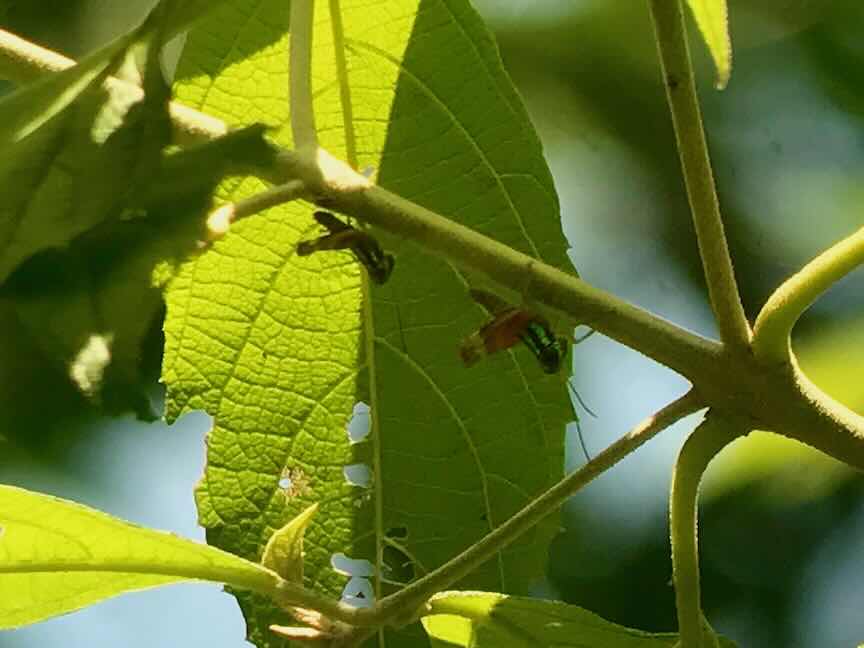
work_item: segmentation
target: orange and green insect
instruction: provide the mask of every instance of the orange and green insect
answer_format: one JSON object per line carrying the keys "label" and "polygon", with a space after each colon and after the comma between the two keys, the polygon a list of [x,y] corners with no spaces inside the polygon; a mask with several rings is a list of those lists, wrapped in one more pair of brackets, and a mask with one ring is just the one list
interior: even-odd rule
{"label": "orange and green insect", "polygon": [[343,222],[331,213],[324,211],[316,211],[313,215],[315,220],[329,232],[315,239],[299,242],[296,249],[298,256],[307,256],[319,251],[349,249],[360,263],[364,265],[371,279],[378,284],[384,284],[391,274],[395,264],[395,260],[393,256],[384,252],[376,239],[368,233]]}
{"label": "orange and green insect", "polygon": [[[493,319],[463,341],[460,347],[460,355],[465,366],[472,366],[486,356],[512,347],[521,342],[534,354],[545,374],[555,374],[559,372],[568,353],[569,343],[567,338],[556,336],[547,320],[540,316],[522,308],[515,307],[493,294],[480,290],[473,289],[468,292],[474,300],[481,305],[492,315]],[[580,421],[577,416],[576,421],[579,441],[586,459],[591,459],[583,438]],[[582,399],[569,380],[566,384],[577,400],[590,415],[595,416]],[[573,343],[581,342],[594,332],[591,331]]]}
{"label": "orange and green insect", "polygon": [[495,295],[481,290],[472,289],[468,292],[474,300],[481,305],[492,315],[493,319],[463,341],[460,347],[460,355],[464,364],[471,367],[485,356],[510,348],[521,342],[534,354],[544,372],[548,374],[558,373],[567,354],[569,343],[565,337],[556,337],[549,324],[543,317],[524,309],[513,306]]}

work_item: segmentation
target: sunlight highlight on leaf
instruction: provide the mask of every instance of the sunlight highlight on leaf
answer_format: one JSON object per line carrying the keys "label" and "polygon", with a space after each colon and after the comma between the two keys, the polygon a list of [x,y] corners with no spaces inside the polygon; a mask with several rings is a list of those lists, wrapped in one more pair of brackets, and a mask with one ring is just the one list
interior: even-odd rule
{"label": "sunlight highlight on leaf", "polygon": [[84,506],[58,498],[0,484],[0,629],[14,628],[78,609],[122,593],[191,579],[227,582],[235,586],[265,589],[273,585],[276,575],[263,567],[217,549],[170,534],[140,527]]}
{"label": "sunlight highlight on leaf", "polygon": [[710,52],[715,64],[717,73],[715,84],[718,89],[726,88],[731,72],[732,62],[732,54],[731,41],[728,28],[728,12],[726,0],[687,0],[702,36]]}
{"label": "sunlight highlight on leaf", "polygon": [[[170,288],[164,378],[169,387],[168,417],[201,407],[214,416],[206,472],[196,498],[209,541],[256,560],[272,531],[315,501],[322,507],[306,533],[305,583],[339,597],[347,578],[330,567],[333,555],[373,562],[369,577],[356,576],[348,596],[396,573],[419,573],[438,566],[496,526],[562,475],[564,426],[574,418],[563,375],[547,376],[526,348],[502,352],[468,370],[459,359],[459,342],[489,316],[468,297],[467,285],[477,280],[403,241],[372,231],[386,252],[396,255],[395,269],[384,286],[373,285],[350,253],[294,254],[296,244],[317,234],[310,207],[294,202],[240,222],[203,257],[185,268]],[[315,114],[321,144],[338,159],[355,152],[357,168],[373,168],[383,186],[557,266],[570,269],[555,190],[537,138],[486,27],[466,0],[348,1],[316,4],[312,73]],[[256,120],[271,124],[279,144],[291,146],[288,124],[286,7],[278,0],[233,0],[193,30],[178,69],[178,99],[235,124]],[[541,570],[558,522],[552,517],[469,577],[473,586],[526,592]],[[266,602],[240,595],[251,640],[260,646],[277,645],[266,624],[279,621],[279,613]],[[346,433],[356,403],[368,403],[373,428],[363,441],[351,444]],[[387,564],[385,530],[405,529],[400,544],[416,565]],[[223,183],[220,199],[235,201],[263,188],[257,181]],[[393,640],[403,647],[428,644],[417,625]],[[280,482],[295,475],[302,475],[303,489],[283,488]],[[341,7],[341,29],[329,18],[329,5]],[[368,181],[354,172],[342,174],[352,182]]]}

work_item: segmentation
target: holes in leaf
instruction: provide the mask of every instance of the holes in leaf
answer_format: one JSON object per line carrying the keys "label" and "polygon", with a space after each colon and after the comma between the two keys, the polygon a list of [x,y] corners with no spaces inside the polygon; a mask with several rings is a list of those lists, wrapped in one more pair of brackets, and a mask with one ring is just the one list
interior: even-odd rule
{"label": "holes in leaf", "polygon": [[365,559],[354,559],[350,558],[345,554],[341,552],[331,555],[331,567],[338,573],[346,576],[355,577],[364,577],[368,578],[374,576],[374,567],[372,563]]}
{"label": "holes in leaf", "polygon": [[416,575],[414,560],[400,547],[395,544],[387,543],[383,548],[383,564],[384,576],[386,580],[398,584],[406,584],[412,581]]}
{"label": "holes in leaf", "polygon": [[357,608],[370,607],[374,605],[375,599],[373,588],[371,582],[365,578],[353,577],[348,582],[342,592],[342,601],[347,604]]}
{"label": "holes in leaf", "polygon": [[405,539],[408,535],[408,531],[406,527],[390,527],[385,533],[386,537],[401,540]]}
{"label": "holes in leaf", "polygon": [[347,482],[352,485],[364,488],[370,488],[372,480],[372,472],[368,465],[364,463],[346,465],[343,469],[343,473]]}
{"label": "holes in leaf", "polygon": [[301,467],[297,466],[285,468],[278,483],[286,497],[292,498],[307,495],[311,492],[311,482],[309,477]]}
{"label": "holes in leaf", "polygon": [[342,591],[342,600],[346,603],[355,607],[368,607],[374,604],[374,592],[370,579],[374,574],[374,567],[370,561],[363,559],[351,559],[341,552],[331,555],[331,566],[337,573],[350,577]]}
{"label": "holes in leaf", "polygon": [[370,432],[371,426],[370,408],[365,402],[357,402],[354,407],[352,417],[349,422],[347,428],[347,435],[351,444],[361,443],[367,439]]}

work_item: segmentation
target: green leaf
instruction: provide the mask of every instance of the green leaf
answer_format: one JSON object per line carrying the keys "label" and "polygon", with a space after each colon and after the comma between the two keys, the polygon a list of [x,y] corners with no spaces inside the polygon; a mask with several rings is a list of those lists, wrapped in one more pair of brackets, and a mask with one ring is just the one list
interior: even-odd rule
{"label": "green leaf", "polygon": [[54,497],[8,486],[0,486],[0,629],[14,628],[78,609],[124,592],[192,579],[231,583],[236,586],[265,590],[272,589],[277,576],[263,567],[217,549],[170,534],[143,528],[81,505]]}
{"label": "green leaf", "polygon": [[[197,493],[200,520],[211,543],[257,561],[270,534],[315,501],[322,507],[306,533],[310,549],[304,561],[305,584],[338,596],[347,580],[330,566],[333,553],[356,559],[394,556],[393,563],[380,565],[385,577],[401,572],[405,560],[415,576],[436,567],[483,536],[562,475],[564,425],[574,418],[563,376],[546,376],[526,348],[503,352],[468,370],[459,362],[459,342],[488,321],[488,315],[467,296],[467,284],[479,281],[407,243],[375,233],[398,260],[387,285],[373,286],[349,253],[321,253],[301,258],[293,253],[298,241],[318,235],[308,206],[295,202],[241,222],[209,252],[184,268],[169,289],[163,378],[169,389],[167,417],[202,408],[214,416],[206,472]],[[375,167],[381,185],[560,267],[568,267],[554,186],[522,103],[503,69],[494,40],[465,0],[341,2],[344,36],[335,31],[326,3],[316,3],[313,68],[316,119],[323,147],[361,168]],[[231,122],[264,121],[274,126],[278,143],[290,147],[287,100],[287,10],[282,0],[233,0],[191,31],[178,71],[177,95],[183,102]],[[548,543],[558,528],[553,516],[465,580],[473,586],[524,592],[542,573]],[[241,595],[250,639],[260,646],[277,645],[266,627],[285,618],[266,602]],[[345,429],[359,400],[371,405],[373,430],[366,442],[350,444]],[[236,201],[263,187],[253,180],[223,184],[221,198]],[[348,483],[343,471],[350,464],[366,464],[367,486]],[[399,646],[429,645],[416,627],[395,641]],[[335,61],[344,54],[348,81],[342,86]],[[279,486],[288,475],[292,488]]]}
{"label": "green leaf", "polygon": [[173,11],[167,19],[169,27],[169,34],[173,36],[187,29],[190,25],[218,7],[222,3],[227,0],[175,0],[172,7]]}
{"label": "green leaf", "polygon": [[[0,102],[0,147],[9,146],[24,139],[46,124],[74,102],[85,92],[100,87],[112,71],[117,57],[136,42],[142,42],[142,36],[160,33],[167,38],[183,29],[219,3],[213,0],[162,0],[142,25],[85,57],[74,66],[58,73],[48,74],[4,97]],[[127,84],[112,83],[106,87],[112,99],[103,104],[104,113],[116,112],[120,121],[127,109],[141,101],[143,97],[141,90]],[[99,129],[98,122],[94,127],[94,135]],[[148,56],[145,51],[142,61]]]}
{"label": "green leaf", "polygon": [[[171,139],[167,107],[169,93],[162,74],[160,57],[164,36],[164,14],[176,2],[163,2],[142,27],[99,54],[106,63],[86,90],[65,79],[81,66],[52,77],[52,84],[37,83],[22,90],[22,96],[36,102],[48,100],[48,90],[66,100],[79,90],[72,103],[14,146],[0,164],[0,281],[0,295],[33,352],[25,362],[42,366],[28,392],[44,402],[32,411],[45,412],[43,386],[46,374],[53,374],[58,381],[70,381],[85,397],[112,415],[134,410],[141,419],[155,419],[148,393],[152,385],[142,385],[142,346],[162,308],[162,295],[151,279],[155,265],[165,260],[177,262],[196,247],[214,187],[229,172],[272,161],[272,153],[263,140],[263,128],[233,134],[192,151],[167,156],[163,154]],[[9,397],[12,407],[0,407],[0,429],[11,428],[16,435],[29,426],[21,420],[20,382],[27,380],[11,369],[7,380],[16,382],[15,390],[3,389],[0,401]],[[108,73],[134,82],[101,84]],[[35,112],[18,106],[26,115]]]}
{"label": "green leaf", "polygon": [[[431,600],[432,615],[423,617],[422,622],[432,641],[433,648],[534,648],[539,647],[572,648],[671,648],[677,644],[678,635],[673,633],[649,633],[628,628],[605,620],[593,613],[579,607],[555,601],[523,598],[483,592],[442,592]],[[724,648],[734,648],[735,643],[720,636],[719,645]]]}
{"label": "green leaf", "polygon": [[290,582],[302,582],[303,576],[303,540],[305,532],[318,509],[318,505],[314,504],[272,535],[266,546],[260,563]]}
{"label": "green leaf", "polygon": [[[0,161],[0,277],[3,301],[23,335],[19,339],[32,348],[27,362],[41,367],[40,372],[10,372],[4,379],[16,385],[0,398],[13,398],[25,376],[32,375],[38,383],[24,393],[39,394],[48,373],[61,383],[68,381],[112,412],[135,410],[141,417],[153,419],[149,402],[137,382],[141,342],[149,329],[160,298],[152,296],[149,276],[138,276],[142,284],[107,287],[112,299],[102,303],[97,295],[108,282],[98,274],[104,257],[87,242],[91,232],[114,228],[131,204],[132,195],[157,175],[164,148],[171,138],[167,111],[168,89],[162,77],[159,58],[163,36],[154,17],[122,41],[124,49],[117,53],[109,46],[109,63],[84,91],[29,135],[6,147]],[[0,414],[0,425],[18,435],[52,407],[44,395],[41,407],[25,408],[34,414],[13,421]],[[101,84],[109,73],[134,73],[141,85]],[[115,320],[125,306],[128,330],[118,331]],[[70,390],[59,397],[80,407],[85,403]],[[116,389],[104,391],[105,375],[110,369]],[[62,95],[63,87],[47,85]],[[119,246],[107,253],[119,256]],[[53,399],[59,390],[51,390],[48,398]],[[126,290],[125,299],[113,301]],[[141,241],[125,239],[137,247]],[[17,405],[8,412],[22,412]]]}
{"label": "green leaf", "polygon": [[[20,263],[39,251],[64,245],[76,236],[109,219],[119,217],[123,199],[130,189],[151,178],[160,161],[162,150],[170,141],[170,125],[167,114],[168,90],[161,76],[158,57],[162,42],[160,32],[142,28],[123,40],[124,50],[109,59],[113,65],[101,67],[102,75],[92,78],[85,92],[75,92],[74,101],[25,137],[11,140],[0,159],[0,282],[4,281]],[[128,84],[102,84],[103,77],[121,67],[127,69],[141,63],[144,92],[131,90]],[[36,82],[37,94],[41,98],[41,80]],[[49,86],[57,94],[64,88]]]}
{"label": "green leaf", "polygon": [[44,76],[6,96],[0,102],[0,147],[9,146],[25,139],[70,105],[87,90],[102,83],[107,75],[107,70],[116,56],[127,48],[137,35],[133,33],[119,38],[83,59],[75,66],[64,71]]}
{"label": "green leaf", "polygon": [[[51,359],[52,365],[43,369],[37,381],[50,369],[72,380],[81,393],[107,413],[116,414],[133,411],[144,420],[155,419],[142,374],[142,345],[162,310],[162,293],[153,272],[158,268],[163,284],[173,267],[196,250],[204,234],[204,222],[214,188],[233,167],[245,167],[256,158],[263,166],[273,156],[259,126],[236,132],[192,150],[167,155],[154,175],[152,184],[137,187],[125,211],[139,215],[133,218],[109,221],[75,238],[64,251],[52,250],[35,255],[19,268],[0,290],[0,296],[8,300],[15,317],[44,357]],[[36,383],[31,387],[33,395],[44,398]],[[14,425],[0,414],[0,427]],[[15,414],[18,407],[7,409]]]}
{"label": "green leaf", "polygon": [[731,73],[732,59],[731,42],[728,29],[728,13],[726,0],[687,0],[703,39],[708,48],[716,66],[717,74],[715,84],[718,89],[723,89],[727,84]]}

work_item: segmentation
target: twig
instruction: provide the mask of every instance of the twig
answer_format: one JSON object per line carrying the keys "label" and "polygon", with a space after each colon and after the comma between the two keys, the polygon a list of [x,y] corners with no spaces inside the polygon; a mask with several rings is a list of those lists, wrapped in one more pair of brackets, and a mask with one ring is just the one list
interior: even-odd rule
{"label": "twig", "polygon": [[531,274],[531,299],[555,309],[656,360],[692,380],[715,368],[722,350],[719,344],[701,337],[590,285],[577,277],[557,269],[375,185],[343,163],[339,164],[319,149],[319,161],[326,161],[316,166],[302,156],[287,152],[280,155],[283,176],[300,178],[306,183],[311,195],[320,197],[321,204],[410,240],[458,265],[483,274],[500,284],[517,290],[524,285],[526,272]]}
{"label": "twig", "polygon": [[[75,61],[58,53],[25,40],[7,31],[0,30],[0,77],[20,83],[25,83],[47,73],[62,71],[76,65]],[[227,125],[222,121],[176,102],[170,102],[169,109],[174,131],[174,142],[179,145],[186,146],[211,140],[226,134],[229,130]],[[143,91],[135,84],[112,77],[107,80],[106,84],[137,92],[143,97]]]}
{"label": "twig", "polygon": [[311,71],[314,7],[314,0],[292,0],[290,10],[290,47],[289,51],[290,97],[290,114],[294,146],[300,152],[312,153],[317,146],[317,131],[315,124],[311,84]]}
{"label": "twig", "polygon": [[826,290],[844,276],[864,263],[864,226],[855,233],[828,249],[783,283],[771,296],[762,309],[755,324],[753,344],[754,352],[761,359],[774,363],[790,363],[790,337],[792,329],[803,312]]}
{"label": "twig", "polygon": [[571,496],[663,430],[684,417],[704,407],[704,403],[695,392],[690,391],[640,423],[582,467],[556,484],[478,542],[448,562],[402,590],[382,600],[377,607],[380,618],[387,619],[397,611],[404,612],[421,605],[436,592],[446,589],[519,537],[560,506]]}
{"label": "twig", "polygon": [[333,43],[335,66],[337,74],[342,112],[342,122],[345,133],[345,148],[346,160],[352,167],[356,168],[358,163],[357,157],[356,138],[350,85],[348,77],[348,68],[345,54],[346,48],[344,29],[341,11],[340,0],[330,0],[329,4]]}
{"label": "twig", "polygon": [[722,341],[733,349],[742,350],[749,346],[750,329],[742,306],[721,218],[711,165],[701,119],[680,0],[649,0],[664,77],[667,98],[672,115],[680,159],[711,303]]}
{"label": "twig", "polygon": [[738,423],[710,414],[705,421],[690,435],[681,450],[674,470],[670,501],[670,532],[672,551],[673,574],[680,639],[679,648],[703,648],[703,623],[698,556],[697,506],[699,485],[710,461],[730,443],[747,432],[747,428]]}
{"label": "twig", "polygon": [[[306,184],[310,199],[414,241],[452,262],[482,272],[500,284],[518,291],[524,284],[524,272],[530,269],[532,276],[532,298],[581,322],[673,369],[694,383],[710,404],[719,404],[759,421],[760,426],[797,439],[851,465],[864,469],[864,420],[840,404],[832,401],[799,375],[776,376],[769,367],[752,362],[750,354],[727,356],[720,345],[694,334],[589,285],[579,279],[544,264],[374,185],[346,164],[319,148],[314,159],[282,150],[277,167],[270,172],[261,172],[261,177],[277,184],[298,178]],[[57,62],[56,55],[35,45],[24,42],[0,31],[0,70],[13,79],[44,72]],[[178,104],[171,104],[176,140],[183,145],[222,136],[228,129],[223,122]],[[4,53],[3,48],[12,41],[19,43]],[[19,69],[18,73],[9,73],[9,66]]]}
{"label": "twig", "polygon": [[235,203],[226,203],[212,211],[207,218],[207,224],[209,239],[214,240],[222,237],[228,232],[232,224],[247,217],[278,205],[302,198],[305,194],[305,186],[300,180],[293,180],[281,185],[276,186]]}

